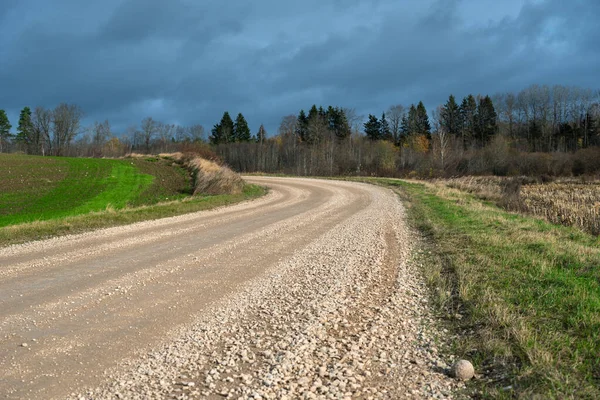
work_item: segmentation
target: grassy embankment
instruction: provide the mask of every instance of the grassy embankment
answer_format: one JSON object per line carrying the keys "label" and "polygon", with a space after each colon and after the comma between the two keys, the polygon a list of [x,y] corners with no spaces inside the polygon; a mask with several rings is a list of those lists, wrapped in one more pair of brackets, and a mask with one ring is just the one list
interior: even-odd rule
{"label": "grassy embankment", "polygon": [[394,188],[404,199],[414,226],[423,233],[427,250],[421,253],[426,277],[434,291],[441,313],[459,334],[455,353],[472,360],[482,377],[472,382],[470,389],[479,397],[506,398],[600,398],[600,241],[598,237],[585,233],[578,228],[555,225],[541,219],[508,212],[490,202],[463,191],[428,183],[414,183],[390,179],[367,179],[367,181]]}
{"label": "grassy embankment", "polygon": [[100,228],[177,215],[221,206],[260,196],[265,190],[252,185],[245,186],[242,193],[221,195],[193,195],[194,189],[190,172],[170,160],[156,157],[141,157],[118,160],[73,158],[42,157],[2,154],[0,158],[0,246],[53,236],[87,231]]}

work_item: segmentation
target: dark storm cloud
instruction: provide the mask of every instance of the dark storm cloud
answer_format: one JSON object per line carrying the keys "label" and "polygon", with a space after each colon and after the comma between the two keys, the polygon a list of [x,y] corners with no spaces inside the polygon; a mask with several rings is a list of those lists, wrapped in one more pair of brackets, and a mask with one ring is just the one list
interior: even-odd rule
{"label": "dark storm cloud", "polygon": [[261,122],[274,134],[281,117],[315,103],[355,107],[360,114],[379,113],[392,104],[424,101],[430,108],[444,101],[450,93],[458,95],[518,90],[532,83],[571,84],[595,88],[600,60],[600,26],[596,22],[600,4],[597,0],[548,1],[410,0],[346,1],[336,0],[325,4],[321,1],[289,2],[266,0],[249,3],[242,1],[212,1],[112,0],[104,2],[57,1],[8,1],[0,12],[0,108],[7,109],[14,126],[20,108],[26,105],[52,107],[63,101],[78,104],[86,111],[86,123],[108,118],[118,131],[148,115],[166,122],[186,124],[201,123],[208,129],[219,119],[223,111],[244,112],[254,132]]}

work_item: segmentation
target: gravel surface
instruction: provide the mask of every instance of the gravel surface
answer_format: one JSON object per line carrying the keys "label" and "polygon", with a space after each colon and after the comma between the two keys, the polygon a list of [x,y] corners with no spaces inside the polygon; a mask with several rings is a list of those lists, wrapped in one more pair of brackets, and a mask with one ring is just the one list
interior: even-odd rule
{"label": "gravel surface", "polygon": [[[51,275],[62,271],[51,258],[69,263],[71,273],[109,248],[116,254],[139,251],[141,246],[177,245],[177,251],[152,260],[151,267],[140,265],[124,272],[101,265],[97,282],[81,288],[75,279],[68,284],[78,305],[72,312],[93,317],[74,320],[80,324],[91,321],[97,330],[107,318],[98,318],[99,301],[116,295],[111,309],[121,322],[93,337],[103,341],[99,352],[93,354],[88,336],[66,332],[55,336],[79,350],[76,358],[105,353],[83,369],[87,373],[75,380],[61,374],[58,389],[44,381],[30,387],[24,378],[20,389],[15,379],[36,361],[45,360],[43,352],[28,365],[19,362],[19,355],[41,345],[23,330],[17,334],[7,332],[13,324],[28,318],[27,312],[13,304],[14,313],[1,313],[0,328],[6,330],[0,351],[10,344],[16,353],[9,357],[13,380],[7,385],[0,384],[0,395],[17,398],[25,393],[47,393],[50,397],[80,399],[188,399],[192,398],[269,399],[355,399],[448,398],[464,384],[447,376],[453,357],[443,352],[445,332],[441,332],[429,308],[428,293],[416,265],[410,261],[415,241],[405,223],[404,210],[396,195],[385,189],[364,184],[303,179],[248,178],[273,188],[265,199],[220,210],[142,224],[120,230],[113,229],[101,237],[113,238],[95,242],[84,235],[56,241],[59,249],[43,258],[33,245],[0,250],[0,256],[14,261],[0,281],[16,281],[37,267]],[[66,294],[62,291],[47,300],[40,293],[29,305],[45,316],[52,307],[63,311]],[[178,242],[198,230],[215,234],[214,240]],[[50,347],[48,330],[38,329],[38,336]],[[139,312],[146,325],[136,325],[134,315]],[[135,328],[123,334],[124,326],[133,323]],[[199,273],[203,278],[201,283],[194,281]],[[145,307],[144,301],[150,301],[155,307]],[[33,369],[37,376],[45,369]],[[155,332],[142,334],[140,328]]]}

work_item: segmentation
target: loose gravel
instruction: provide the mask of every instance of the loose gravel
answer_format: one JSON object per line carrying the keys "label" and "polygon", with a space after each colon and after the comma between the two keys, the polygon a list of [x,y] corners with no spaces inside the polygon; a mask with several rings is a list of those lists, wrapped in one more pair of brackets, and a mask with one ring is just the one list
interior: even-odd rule
{"label": "loose gravel", "polygon": [[181,328],[171,336],[176,338],[163,346],[127,361],[107,373],[105,385],[71,394],[70,399],[201,399],[362,399],[449,398],[465,384],[447,376],[454,357],[446,353],[445,332],[439,328],[430,308],[428,294],[418,267],[409,261],[414,250],[413,236],[406,225],[403,206],[391,191],[370,186],[367,191],[372,197],[371,205],[342,222],[307,246],[284,258],[264,274],[241,286],[238,291],[200,314],[194,323]]}

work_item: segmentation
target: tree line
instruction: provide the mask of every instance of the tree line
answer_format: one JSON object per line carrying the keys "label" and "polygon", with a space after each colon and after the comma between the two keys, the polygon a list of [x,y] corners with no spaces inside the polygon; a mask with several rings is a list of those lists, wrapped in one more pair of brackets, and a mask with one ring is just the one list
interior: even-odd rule
{"label": "tree line", "polygon": [[[181,126],[163,123],[150,117],[116,135],[107,120],[81,128],[82,110],[75,105],[61,104],[53,109],[37,107],[32,111],[26,106],[21,112],[15,135],[11,133],[11,126],[4,111],[0,109],[0,151],[19,150],[30,154],[90,156],[120,156],[130,152],[151,153],[198,149],[207,150],[208,143],[223,160],[242,172],[285,172],[305,175],[324,174],[382,174],[405,175],[413,173],[423,176],[475,173],[527,173],[526,160],[543,160],[554,171],[571,171],[575,161],[586,150],[600,145],[600,92],[576,87],[533,85],[516,93],[502,93],[491,96],[470,94],[458,100],[451,94],[445,103],[428,112],[422,100],[407,106],[396,104],[382,112],[362,117],[354,109],[335,106],[313,106],[282,117],[277,134],[268,136],[263,124],[253,135],[242,112],[233,120],[227,110],[206,136],[202,125]],[[593,157],[586,156],[587,171],[595,170]]]}
{"label": "tree line", "polygon": [[498,120],[502,133],[509,138],[521,149],[526,151],[543,152],[561,151],[566,152],[600,145],[600,91],[572,86],[553,85],[532,85],[517,93],[500,93],[493,96],[498,113]]}
{"label": "tree line", "polygon": [[122,134],[114,133],[108,120],[94,122],[91,126],[83,127],[80,122],[84,114],[78,105],[62,103],[52,109],[37,106],[32,112],[31,107],[24,107],[20,113],[16,133],[11,132],[12,125],[8,119],[5,110],[0,109],[0,152],[11,150],[22,151],[32,155],[75,156],[102,157],[102,156],[117,157],[132,152],[154,153],[179,150],[183,145],[200,144],[205,143],[205,134],[203,126],[199,124],[188,126],[164,123],[149,117],[142,119],[139,125],[131,125]]}
{"label": "tree line", "polygon": [[214,148],[224,160],[238,170],[244,172],[280,172],[302,175],[322,175],[369,174],[403,176],[410,175],[430,177],[463,174],[538,174],[562,175],[600,172],[600,93],[575,87],[550,87],[533,85],[516,94],[476,95],[468,94],[459,103],[453,95],[429,114],[422,101],[409,106],[393,105],[378,117],[369,113],[366,122],[352,109],[330,106],[326,108],[313,105],[308,114],[302,110],[296,115],[287,115],[282,118],[278,134],[260,145],[249,143],[220,144]]}

